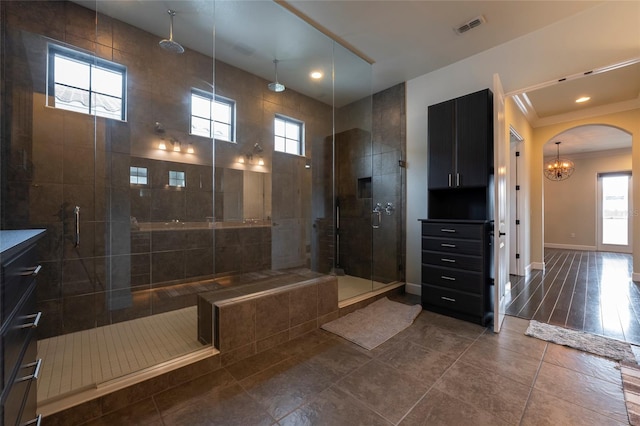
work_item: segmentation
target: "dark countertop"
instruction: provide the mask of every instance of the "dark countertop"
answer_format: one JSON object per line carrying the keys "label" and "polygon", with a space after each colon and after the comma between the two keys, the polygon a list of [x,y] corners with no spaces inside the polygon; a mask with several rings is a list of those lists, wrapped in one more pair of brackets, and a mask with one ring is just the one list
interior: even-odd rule
{"label": "dark countertop", "polygon": [[417,220],[421,222],[442,223],[450,223],[473,224],[483,224],[487,222],[492,222],[489,220],[478,220],[456,219],[419,219]]}
{"label": "dark countertop", "polygon": [[43,236],[46,230],[42,229],[28,229],[24,230],[4,230],[0,231],[0,256],[5,257],[13,255],[16,252],[23,246],[33,243]]}

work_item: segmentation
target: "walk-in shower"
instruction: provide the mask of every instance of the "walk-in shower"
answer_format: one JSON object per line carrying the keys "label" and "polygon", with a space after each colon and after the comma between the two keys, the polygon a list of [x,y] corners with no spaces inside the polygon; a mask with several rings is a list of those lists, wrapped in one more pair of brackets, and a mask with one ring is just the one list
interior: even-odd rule
{"label": "walk-in shower", "polygon": [[[180,19],[182,55],[163,49],[157,42],[166,35],[167,2],[34,2],[3,2],[1,7],[2,55],[2,229],[45,228],[47,232],[37,250],[42,269],[37,286],[38,309],[43,312],[39,335],[39,353],[45,359],[38,389],[40,404],[54,404],[73,394],[97,388],[187,354],[213,349],[196,338],[199,293],[237,294],[276,283],[279,277],[315,276],[342,269],[341,282],[358,282],[342,298],[352,297],[404,280],[404,84],[371,95],[371,65],[274,2],[176,2],[175,10]],[[270,91],[274,68],[273,57],[286,62],[286,72],[275,78],[287,91]],[[374,212],[377,203],[394,206],[392,214]],[[309,70],[321,70],[325,79],[309,79]]]}

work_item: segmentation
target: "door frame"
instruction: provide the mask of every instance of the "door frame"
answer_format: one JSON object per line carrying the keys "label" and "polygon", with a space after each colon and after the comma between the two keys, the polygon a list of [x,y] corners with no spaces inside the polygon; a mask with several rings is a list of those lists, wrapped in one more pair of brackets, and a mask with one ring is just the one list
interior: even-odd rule
{"label": "door frame", "polygon": [[502,84],[499,76],[496,72],[493,76],[493,90],[494,98],[493,102],[494,150],[494,228],[493,243],[494,257],[493,261],[494,277],[494,332],[499,333],[505,317],[507,294],[510,288],[509,275],[509,241],[507,237],[509,218],[508,202],[509,192],[507,187],[509,166],[508,162],[509,142],[506,137],[505,96]]}
{"label": "door frame", "polygon": [[526,161],[524,154],[524,138],[510,125],[509,176],[509,211],[514,213],[510,219],[509,224],[510,237],[509,240],[509,275],[525,276],[525,265],[523,256],[525,252],[525,247],[524,234],[523,230],[526,225],[523,221],[524,219],[523,208],[524,200],[522,194],[523,169]]}

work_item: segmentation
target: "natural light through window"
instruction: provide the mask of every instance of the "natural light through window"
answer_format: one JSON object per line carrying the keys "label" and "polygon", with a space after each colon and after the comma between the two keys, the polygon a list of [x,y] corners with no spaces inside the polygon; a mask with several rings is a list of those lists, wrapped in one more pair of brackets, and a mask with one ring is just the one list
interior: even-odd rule
{"label": "natural light through window", "polygon": [[600,312],[603,328],[607,331],[612,331],[619,330],[621,325],[626,330],[628,330],[631,319],[628,313],[633,309],[631,305],[633,303],[630,297],[629,287],[631,283],[631,277],[629,273],[626,260],[612,256],[604,255],[600,267],[600,294],[599,292],[601,312]]}
{"label": "natural light through window", "polygon": [[613,245],[628,245],[628,229],[629,223],[628,219],[629,205],[628,192],[629,194],[629,176],[608,176],[602,177],[602,243]]}
{"label": "natural light through window", "polygon": [[148,173],[147,168],[142,167],[138,167],[130,166],[130,184],[146,185],[148,182]]}
{"label": "natural light through window", "polygon": [[213,95],[203,91],[193,89],[191,93],[191,134],[233,142],[235,138],[235,101],[220,96],[216,96],[214,101]]}
{"label": "natural light through window", "polygon": [[283,152],[291,154],[303,155],[303,133],[304,125],[302,122],[286,117],[277,115],[275,119],[274,124],[274,147],[275,151]]}
{"label": "natural light through window", "polygon": [[169,186],[176,187],[186,187],[185,172],[179,171],[169,171]]}
{"label": "natural light through window", "polygon": [[91,55],[57,46],[49,45],[49,67],[48,71],[49,89],[49,96],[53,95],[53,106],[57,108],[121,120],[125,120],[125,98],[126,68],[120,65],[97,58]]}

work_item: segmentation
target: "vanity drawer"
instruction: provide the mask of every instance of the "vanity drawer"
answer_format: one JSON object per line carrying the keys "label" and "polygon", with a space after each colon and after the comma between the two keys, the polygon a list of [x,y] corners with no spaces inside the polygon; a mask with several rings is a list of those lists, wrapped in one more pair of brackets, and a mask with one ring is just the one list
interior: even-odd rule
{"label": "vanity drawer", "polygon": [[37,409],[37,380],[41,365],[41,360],[22,365],[18,372],[15,380],[9,390],[3,407],[4,411],[3,414],[4,425],[23,425],[37,418],[35,414]]}
{"label": "vanity drawer", "polygon": [[422,283],[460,291],[481,294],[483,289],[483,277],[481,273],[477,272],[472,272],[447,268],[440,268],[427,265],[422,265]]}
{"label": "vanity drawer", "polygon": [[36,252],[34,247],[28,250],[12,259],[2,267],[3,280],[2,293],[0,307],[0,316],[3,322],[8,318],[13,311],[32,282],[40,271],[40,267],[37,263]]}
{"label": "vanity drawer", "polygon": [[422,302],[423,306],[427,305],[431,305],[468,315],[480,317],[484,315],[482,301],[479,295],[464,293],[454,290],[445,289],[423,284],[422,287]]}
{"label": "vanity drawer", "polygon": [[449,238],[475,239],[482,240],[484,227],[485,226],[476,224],[448,223],[438,223],[422,222],[422,235],[427,236]]}
{"label": "vanity drawer", "polygon": [[12,372],[16,365],[21,365],[21,357],[26,345],[28,345],[31,339],[35,340],[35,329],[39,322],[41,315],[37,310],[35,295],[31,293],[35,292],[35,284],[27,289],[29,293],[24,303],[20,306],[15,315],[11,318],[11,322],[2,335],[2,350],[3,354],[2,373],[2,382],[6,388]]}
{"label": "vanity drawer", "polygon": [[447,253],[458,254],[481,255],[482,251],[482,241],[478,240],[469,240],[459,239],[459,240],[448,238],[446,239],[440,238],[422,237],[422,250],[445,252]]}
{"label": "vanity drawer", "polygon": [[422,263],[425,264],[443,267],[458,268],[470,271],[480,272],[482,269],[482,256],[476,256],[453,254],[439,252],[423,251],[422,254]]}

